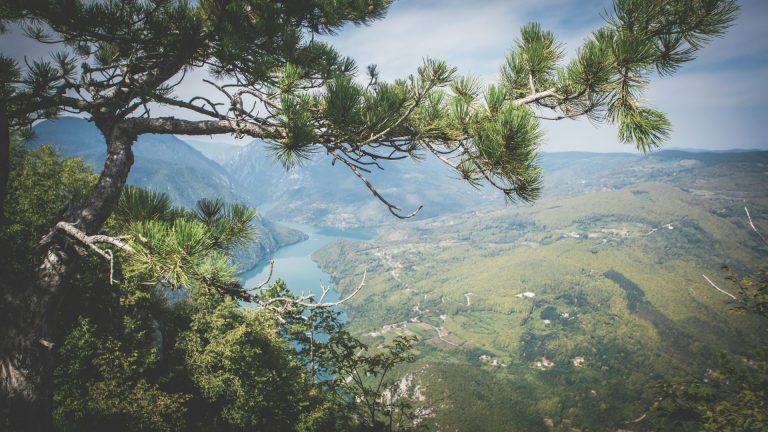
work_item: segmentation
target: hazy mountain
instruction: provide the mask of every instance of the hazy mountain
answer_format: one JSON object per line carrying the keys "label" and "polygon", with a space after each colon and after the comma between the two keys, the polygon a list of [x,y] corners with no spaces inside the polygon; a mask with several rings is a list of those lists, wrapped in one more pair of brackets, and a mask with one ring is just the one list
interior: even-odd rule
{"label": "hazy mountain", "polygon": [[243,145],[238,145],[212,141],[197,139],[185,138],[183,140],[208,158],[220,164],[221,164],[228,160],[243,148]]}
{"label": "hazy mountain", "polygon": [[[141,135],[133,146],[135,161],[128,178],[129,184],[168,193],[175,205],[193,207],[198,200],[204,198],[220,198],[228,202],[250,202],[238,192],[235,183],[224,169],[185,142],[171,135]],[[80,157],[99,171],[106,157],[106,146],[103,137],[94,124],[80,118],[62,117],[54,121],[44,121],[34,127],[35,136],[27,145],[52,144],[60,149],[64,157]],[[239,267],[244,270],[252,267],[266,255],[283,245],[293,243],[304,238],[301,233],[269,222],[260,218],[257,222],[258,239],[251,245],[235,253]]]}
{"label": "hazy mountain", "polygon": [[[377,226],[395,219],[352,172],[340,164],[331,165],[329,158],[320,153],[302,166],[286,172],[280,164],[274,161],[262,142],[257,140],[251,143],[225,162],[224,166],[243,188],[243,193],[257,203],[269,203],[268,215],[278,220],[287,220],[326,226],[346,227],[351,226]],[[365,174],[383,196],[403,209],[403,215],[415,210],[421,205],[425,206],[415,220],[461,211],[494,200],[502,200],[501,195],[490,189],[476,190],[466,183],[458,180],[450,170],[434,158],[426,157],[422,162],[406,160],[381,164],[384,170],[371,166],[371,174]]]}
{"label": "hazy mountain", "polygon": [[736,174],[749,177],[742,179],[754,185],[755,189],[745,190],[739,193],[752,193],[759,197],[764,196],[765,192],[763,167],[768,163],[768,152],[752,151],[710,152],[702,152],[675,150],[665,150],[644,155],[585,153],[543,153],[541,159],[545,174],[545,197],[567,197],[588,193],[618,189],[640,182],[662,182],[685,188],[702,188],[711,187],[717,190],[722,190]]}
{"label": "hazy mountain", "polygon": [[600,179],[606,178],[606,181],[612,181],[610,173],[643,160],[643,155],[624,153],[557,152],[552,153],[540,153],[539,161],[544,173],[544,186],[543,195],[544,199],[557,197],[572,196],[577,194],[591,192],[594,187],[602,187]]}
{"label": "hazy mountain", "polygon": [[[149,188],[167,193],[176,204],[191,207],[201,198],[221,198],[229,202],[242,201],[226,171],[220,166],[183,141],[171,135],[141,135],[133,147],[135,160],[128,179],[129,184]],[[106,157],[106,147],[103,137],[94,124],[83,119],[71,117],[63,117],[53,121],[44,121],[34,127],[35,136],[28,145],[53,144],[60,148],[63,155],[68,157],[79,156],[99,171]]]}
{"label": "hazy mountain", "polygon": [[[255,141],[229,157],[223,165],[240,186],[241,193],[252,201],[266,206],[269,215],[275,219],[338,227],[357,226],[377,226],[398,221],[387,210],[346,167],[339,165],[331,166],[329,157],[319,154],[303,165],[287,172],[272,159],[263,142]],[[672,181],[693,171],[719,175],[716,171],[727,165],[737,170],[739,163],[753,161],[755,152],[690,152],[675,150],[654,152],[649,154],[564,152],[539,154],[539,162],[544,171],[543,199],[571,196],[621,188],[640,181]],[[387,199],[403,208],[404,214],[424,205],[415,220],[468,211],[486,207],[501,208],[505,206],[502,194],[490,187],[475,189],[457,178],[453,172],[433,157],[428,156],[419,162],[406,160],[382,164],[384,171],[371,166],[372,172],[365,175]],[[701,180],[689,179],[689,187]]]}

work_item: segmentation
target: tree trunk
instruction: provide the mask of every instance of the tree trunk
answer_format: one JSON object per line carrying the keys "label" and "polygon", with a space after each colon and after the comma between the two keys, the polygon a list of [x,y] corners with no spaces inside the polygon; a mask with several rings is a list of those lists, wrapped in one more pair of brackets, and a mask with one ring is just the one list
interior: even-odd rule
{"label": "tree trunk", "polygon": [[[10,424],[4,426],[10,430],[44,432],[53,431],[52,407],[54,355],[57,341],[55,335],[56,325],[54,321],[60,300],[65,293],[67,284],[77,268],[78,254],[67,239],[57,234],[45,249],[42,262],[37,269],[33,281],[25,291],[4,286],[3,307],[16,318],[2,329],[0,335],[0,402],[7,398]],[[97,124],[107,138],[108,154],[99,180],[84,206],[68,215],[68,220],[89,235],[99,231],[110,214],[119,197],[133,162],[132,144],[136,138],[136,133],[118,124],[113,127]]]}

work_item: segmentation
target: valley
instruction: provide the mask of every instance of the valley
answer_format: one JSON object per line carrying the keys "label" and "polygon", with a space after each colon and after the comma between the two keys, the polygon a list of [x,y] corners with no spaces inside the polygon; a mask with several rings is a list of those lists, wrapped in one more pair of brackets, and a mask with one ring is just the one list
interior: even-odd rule
{"label": "valley", "polygon": [[[425,207],[414,220],[398,221],[346,170],[313,161],[289,172],[274,163],[260,141],[238,148],[197,143],[210,160],[183,141],[172,137],[160,142],[149,136],[137,143],[137,164],[128,182],[169,193],[176,203],[189,206],[202,197],[217,197],[263,207],[267,217],[259,220],[259,241],[233,254],[246,283],[263,281],[269,257],[277,259],[273,279],[282,278],[295,290],[317,289],[321,279],[337,288],[343,297],[367,273],[365,288],[343,307],[350,331],[370,346],[377,346],[400,334],[417,336],[416,362],[396,371],[424,396],[423,407],[440,431],[650,430],[644,419],[657,398],[657,384],[682,376],[702,377],[723,352],[747,358],[768,342],[765,320],[733,313],[732,284],[722,266],[727,265],[736,275],[747,275],[764,265],[767,252],[749,228],[744,208],[748,207],[757,227],[768,227],[768,152],[661,152],[648,154],[542,153],[539,161],[545,172],[544,197],[534,205],[506,205],[493,190],[477,190],[451,177],[437,161],[411,166],[394,164],[370,175],[373,183],[405,209]],[[60,139],[61,152],[98,164],[103,154],[72,147]],[[81,120],[68,120],[81,129],[69,139],[88,142]],[[36,142],[54,141],[42,126]]]}
{"label": "valley", "polygon": [[762,89],[768,70],[768,3],[763,0],[424,1],[10,0],[0,4],[0,297],[0,431],[85,432],[768,432],[768,148],[762,128],[768,111]]}
{"label": "valley", "polygon": [[[369,284],[346,307],[352,331],[374,346],[398,334],[418,336],[418,360],[409,371],[417,375],[430,400],[439,401],[433,422],[465,430],[647,430],[649,425],[629,423],[653,407],[657,383],[679,376],[701,376],[717,363],[720,352],[748,357],[768,341],[765,320],[733,313],[733,299],[712,287],[703,275],[722,288],[734,290],[721,266],[726,265],[742,276],[764,265],[767,252],[749,227],[743,207],[748,206],[757,226],[768,226],[765,182],[767,155],[678,155],[662,152],[634,165],[549,188],[549,196],[571,196],[544,200],[533,206],[478,209],[470,213],[389,226],[370,242],[334,242],[313,256],[334,277],[338,287],[348,286],[367,269]],[[576,183],[583,186],[581,193],[568,192]]]}
{"label": "valley", "polygon": [[[339,299],[329,275],[321,270],[311,258],[313,252],[330,243],[341,240],[354,241],[370,240],[374,233],[364,229],[345,230],[322,228],[302,224],[286,223],[287,227],[305,234],[306,238],[291,245],[282,247],[268,255],[257,265],[239,275],[245,286],[256,286],[269,279],[273,282],[277,279],[281,279],[296,293],[305,293],[312,292],[319,298],[323,286],[332,288],[324,300],[330,303]],[[271,268],[268,262],[273,260],[274,264]]]}

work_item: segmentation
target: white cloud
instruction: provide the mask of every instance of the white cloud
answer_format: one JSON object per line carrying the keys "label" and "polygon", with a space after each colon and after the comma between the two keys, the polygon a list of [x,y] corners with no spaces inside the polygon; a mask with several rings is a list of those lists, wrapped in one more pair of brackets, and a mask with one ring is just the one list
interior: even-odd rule
{"label": "white cloud", "polygon": [[[494,74],[506,51],[512,44],[515,29],[519,28],[521,22],[510,22],[505,5],[493,4],[480,4],[475,7],[442,7],[430,9],[401,8],[393,11],[385,19],[370,26],[347,29],[339,36],[330,39],[340,52],[355,59],[363,66],[372,63],[378,64],[383,78],[389,80],[413,74],[424,57],[443,59],[460,68],[460,72],[482,75]],[[488,61],[488,57],[495,57],[495,65]]]}
{"label": "white cloud", "polygon": [[[508,1],[487,1],[471,2],[454,0],[440,2],[416,1],[396,3],[386,18],[367,27],[347,27],[338,35],[328,39],[340,52],[353,58],[362,66],[374,63],[379,65],[383,78],[389,80],[406,76],[415,72],[424,57],[442,59],[459,68],[459,73],[477,75],[487,82],[495,79],[507,53],[513,46],[522,25],[533,20],[541,22],[544,27],[552,29],[561,40],[568,42],[571,49],[585,37],[596,22],[601,22],[600,14],[607,0],[594,0],[590,2],[578,2],[583,8],[567,0],[542,0],[538,2]],[[563,27],[563,22],[569,23],[567,27]]]}

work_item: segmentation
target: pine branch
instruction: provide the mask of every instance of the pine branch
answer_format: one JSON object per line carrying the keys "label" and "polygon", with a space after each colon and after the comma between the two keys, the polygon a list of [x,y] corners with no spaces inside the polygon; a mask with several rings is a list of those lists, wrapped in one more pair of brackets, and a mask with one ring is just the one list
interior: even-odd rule
{"label": "pine branch", "polygon": [[519,106],[526,105],[540,101],[544,99],[554,97],[560,99],[564,99],[562,96],[558,95],[554,89],[550,89],[540,92],[535,92],[528,96],[514,100],[512,103],[515,106]]}
{"label": "pine branch", "polygon": [[219,120],[186,120],[173,117],[163,117],[159,118],[130,118],[122,121],[121,125],[138,134],[152,133],[157,134],[207,135],[234,133],[243,133],[254,138],[271,139],[283,136],[283,132],[276,127],[270,127],[247,122],[237,125],[231,119]]}

